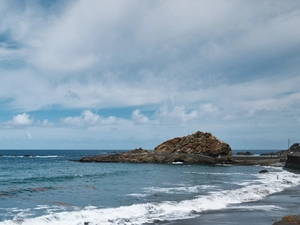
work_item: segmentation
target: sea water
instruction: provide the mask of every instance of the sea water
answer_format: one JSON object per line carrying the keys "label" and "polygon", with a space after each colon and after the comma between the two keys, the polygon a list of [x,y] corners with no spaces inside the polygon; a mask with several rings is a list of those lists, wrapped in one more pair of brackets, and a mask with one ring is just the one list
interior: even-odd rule
{"label": "sea water", "polygon": [[[289,187],[299,185],[300,177],[281,168],[254,166],[228,166],[153,164],[105,163],[81,163],[72,161],[87,155],[95,155],[113,152],[108,151],[48,150],[2,150],[0,160],[0,225],[16,224],[33,225],[83,225],[87,222],[91,225],[105,225],[114,224],[133,225],[197,217],[208,211],[215,212],[226,209],[239,207],[244,203],[258,201],[273,193],[280,192]],[[262,210],[270,210],[277,206],[259,205]],[[269,173],[262,174],[258,172],[263,169],[267,169]]]}

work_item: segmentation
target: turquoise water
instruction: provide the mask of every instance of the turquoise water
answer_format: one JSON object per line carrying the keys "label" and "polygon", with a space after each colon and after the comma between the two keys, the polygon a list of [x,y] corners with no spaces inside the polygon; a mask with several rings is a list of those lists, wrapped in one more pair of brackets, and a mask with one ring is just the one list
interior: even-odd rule
{"label": "turquoise water", "polygon": [[[266,168],[257,166],[226,166],[182,165],[139,164],[119,163],[77,163],[69,160],[78,159],[85,155],[96,155],[105,153],[109,151],[34,150],[28,151],[2,150],[0,160],[0,224],[36,224],[83,225],[87,220],[90,225],[99,224],[126,224],[130,225],[172,220],[195,217],[208,210],[217,210],[227,209],[248,201],[256,201],[262,199],[271,194],[299,184],[300,177],[279,168],[268,168],[269,174],[258,174],[260,170]],[[263,210],[272,210],[269,205]]]}

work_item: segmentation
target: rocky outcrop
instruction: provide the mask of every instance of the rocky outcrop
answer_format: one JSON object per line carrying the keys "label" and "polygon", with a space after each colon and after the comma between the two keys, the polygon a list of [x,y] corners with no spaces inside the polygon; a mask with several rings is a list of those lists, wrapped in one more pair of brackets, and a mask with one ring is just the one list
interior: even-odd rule
{"label": "rocky outcrop", "polygon": [[290,150],[295,151],[299,151],[300,153],[300,147],[299,143],[294,143],[291,147],[290,145]]}
{"label": "rocky outcrop", "polygon": [[209,133],[204,133],[199,131],[195,133],[187,136],[182,137],[178,137],[167,141],[157,146],[154,150],[155,151],[145,150],[141,148],[118,154],[108,154],[89,157],[84,157],[78,161],[82,162],[118,162],[141,163],[163,163],[182,162],[188,164],[209,164],[229,162],[232,158],[232,153],[231,149],[229,145],[217,139],[216,137]]}
{"label": "rocky outcrop", "polygon": [[293,225],[300,224],[300,215],[286,215],[288,216],[284,216],[281,220],[282,221],[277,221],[274,223],[272,224],[275,225]]}
{"label": "rocky outcrop", "polygon": [[263,173],[268,173],[268,170],[265,169],[258,172],[262,174]]}
{"label": "rocky outcrop", "polygon": [[290,170],[295,170],[300,171],[300,148],[299,143],[294,143],[290,148],[290,149],[286,151],[287,157],[284,167],[285,169]]}
{"label": "rocky outcrop", "polygon": [[287,158],[284,168],[288,170],[295,170],[300,171],[300,153],[298,152],[292,152],[287,155]]}
{"label": "rocky outcrop", "polygon": [[88,156],[84,157],[79,160],[81,162],[128,162],[135,163],[139,162],[150,163],[154,161],[154,156],[153,151],[147,150],[146,150],[139,148],[140,149],[135,149],[127,152],[114,154],[106,154],[95,156]]}
{"label": "rocky outcrop", "polygon": [[232,151],[230,147],[227,143],[221,141],[214,136],[210,133],[204,133],[198,130],[196,133],[186,136],[182,137],[178,137],[167,141],[159,145],[154,149],[154,153],[160,154],[164,153],[175,154],[201,154],[214,157],[219,156],[227,156],[232,154]]}
{"label": "rocky outcrop", "polygon": [[237,152],[236,155],[254,155],[249,151],[245,151],[247,152]]}

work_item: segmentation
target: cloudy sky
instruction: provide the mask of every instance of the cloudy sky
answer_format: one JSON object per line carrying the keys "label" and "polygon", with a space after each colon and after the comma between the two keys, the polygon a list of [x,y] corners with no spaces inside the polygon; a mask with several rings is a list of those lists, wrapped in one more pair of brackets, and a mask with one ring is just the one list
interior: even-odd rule
{"label": "cloudy sky", "polygon": [[130,0],[126,1],[96,0],[2,0],[0,7],[0,149],[132,149],[138,147],[151,149],[167,139],[200,131],[209,132],[231,145],[232,149],[287,149],[288,139],[292,142],[300,142],[300,0],[281,1],[271,0],[254,1],[190,0]]}

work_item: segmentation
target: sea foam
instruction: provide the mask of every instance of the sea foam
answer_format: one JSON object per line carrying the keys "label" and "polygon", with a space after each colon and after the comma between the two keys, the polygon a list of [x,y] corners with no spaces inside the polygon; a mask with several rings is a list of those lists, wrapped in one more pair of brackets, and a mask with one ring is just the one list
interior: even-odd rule
{"label": "sea foam", "polygon": [[[233,190],[213,191],[191,200],[177,201],[166,201],[159,203],[153,203],[135,204],[128,206],[123,206],[115,208],[105,208],[87,207],[80,210],[76,210],[69,212],[50,213],[50,214],[34,218],[7,220],[0,223],[0,225],[13,225],[11,224],[32,225],[84,225],[84,222],[89,222],[89,225],[110,225],[114,224],[133,225],[155,222],[155,221],[174,220],[195,217],[208,210],[216,210],[234,207],[240,207],[233,205],[241,203],[260,200],[271,194],[282,191],[289,187],[299,185],[300,180],[300,176],[283,170],[277,170],[279,171],[265,174],[257,174],[258,183],[245,186]],[[269,207],[269,211],[275,208],[274,207]]]}

